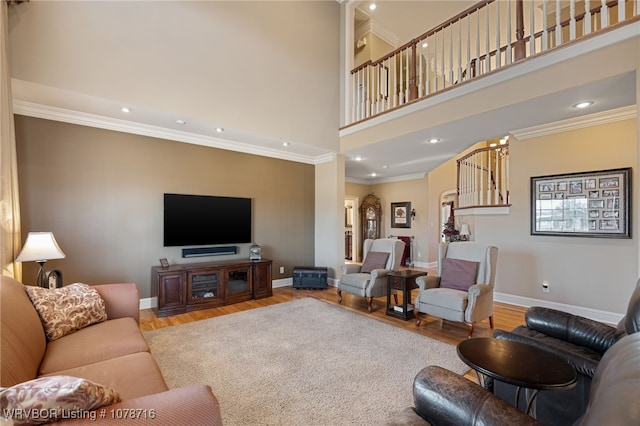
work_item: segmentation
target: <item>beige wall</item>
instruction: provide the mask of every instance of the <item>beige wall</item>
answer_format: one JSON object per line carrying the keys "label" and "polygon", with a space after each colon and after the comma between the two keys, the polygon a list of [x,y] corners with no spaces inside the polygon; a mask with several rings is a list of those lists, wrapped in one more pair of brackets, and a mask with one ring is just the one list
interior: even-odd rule
{"label": "beige wall", "polygon": [[[632,176],[638,174],[638,140],[636,119],[618,122],[519,141],[510,139],[510,190],[512,206],[508,215],[480,216],[473,218],[472,232],[474,240],[499,246],[499,253],[496,286],[497,292],[524,298],[538,299],[610,312],[621,313],[625,312],[629,296],[638,278],[638,229],[633,219],[632,239],[537,236],[530,235],[530,177],[537,176],[632,167]],[[632,216],[637,217],[638,193],[634,185],[632,196]],[[550,293],[546,294],[541,291],[542,279],[550,282]]]}
{"label": "beige wall", "polygon": [[[150,269],[164,256],[172,264],[248,257],[248,244],[241,244],[239,255],[182,259],[180,248],[164,248],[162,240],[163,192],[248,197],[253,199],[253,239],[263,248],[263,257],[274,260],[274,279],[290,277],[293,266],[314,264],[314,166],[170,141],[20,116],[16,116],[16,128],[23,239],[29,231],[52,231],[66,255],[65,259],[47,262],[47,269],[59,268],[63,271],[65,283],[78,282],[94,283],[131,281],[139,284],[142,298],[150,296]],[[24,263],[24,282],[35,281],[36,270],[34,262]],[[285,266],[285,274],[279,274],[279,266]]]}
{"label": "beige wall", "polygon": [[[22,4],[10,10],[10,47],[13,78],[120,102],[138,111],[144,107],[192,121],[201,120],[219,126],[337,151],[339,146],[336,130],[339,125],[339,98],[340,4],[335,1],[138,1],[96,2],[36,1]],[[100,111],[107,116],[113,111]]]}
{"label": "beige wall", "polygon": [[315,168],[315,266],[328,268],[329,277],[334,278],[340,273],[340,268],[344,261],[344,201],[345,197],[344,186],[344,155],[337,155],[332,161],[319,164]]}

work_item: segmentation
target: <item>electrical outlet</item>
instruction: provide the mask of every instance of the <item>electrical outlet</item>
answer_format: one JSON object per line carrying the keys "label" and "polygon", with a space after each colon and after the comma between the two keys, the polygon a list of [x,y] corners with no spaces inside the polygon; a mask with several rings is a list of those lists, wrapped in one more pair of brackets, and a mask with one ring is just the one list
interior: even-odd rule
{"label": "electrical outlet", "polygon": [[543,280],[542,283],[542,292],[544,293],[548,293],[550,292],[549,283],[547,280]]}
{"label": "electrical outlet", "polygon": [[285,270],[285,267],[284,266],[280,266],[279,270],[280,272],[280,274],[284,274]]}

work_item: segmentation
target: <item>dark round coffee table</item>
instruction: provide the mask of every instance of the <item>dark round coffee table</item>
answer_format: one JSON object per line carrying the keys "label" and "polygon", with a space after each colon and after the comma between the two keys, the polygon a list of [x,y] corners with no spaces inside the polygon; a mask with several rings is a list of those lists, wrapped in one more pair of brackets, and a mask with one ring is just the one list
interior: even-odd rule
{"label": "dark round coffee table", "polygon": [[539,390],[566,390],[575,386],[577,377],[575,369],[561,358],[551,353],[536,347],[519,342],[490,338],[472,338],[461,342],[457,347],[458,354],[462,361],[475,370],[481,385],[490,390],[487,379],[489,377],[516,386],[515,406],[518,406],[520,389],[524,388],[533,390],[527,401],[526,413],[531,414],[531,409]]}

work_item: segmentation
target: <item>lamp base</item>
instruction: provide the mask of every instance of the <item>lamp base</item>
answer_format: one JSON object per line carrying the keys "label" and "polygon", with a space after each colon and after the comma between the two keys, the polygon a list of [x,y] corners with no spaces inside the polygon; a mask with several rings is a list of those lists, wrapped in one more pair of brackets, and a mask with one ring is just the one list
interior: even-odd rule
{"label": "lamp base", "polygon": [[48,286],[46,282],[46,274],[44,269],[44,265],[47,261],[35,261],[37,262],[39,266],[39,270],[37,276],[36,282],[39,287],[48,288]]}

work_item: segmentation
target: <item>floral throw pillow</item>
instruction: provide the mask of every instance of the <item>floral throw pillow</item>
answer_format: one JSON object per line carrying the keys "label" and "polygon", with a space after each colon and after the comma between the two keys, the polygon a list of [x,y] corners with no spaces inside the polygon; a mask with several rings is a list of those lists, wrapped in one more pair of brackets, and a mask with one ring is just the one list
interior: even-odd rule
{"label": "floral throw pillow", "polygon": [[87,284],[76,283],[56,289],[50,289],[32,286],[25,286],[26,291],[41,319],[48,339],[52,341],[77,331],[92,324],[105,321],[107,316],[104,302],[97,291]]}
{"label": "floral throw pillow", "polygon": [[121,401],[120,395],[114,390],[84,379],[68,376],[45,376],[4,389],[0,388],[0,405],[3,410],[1,419],[17,425],[36,425],[69,418],[85,418],[92,419],[92,411],[104,406],[115,404]]}

